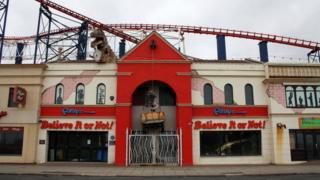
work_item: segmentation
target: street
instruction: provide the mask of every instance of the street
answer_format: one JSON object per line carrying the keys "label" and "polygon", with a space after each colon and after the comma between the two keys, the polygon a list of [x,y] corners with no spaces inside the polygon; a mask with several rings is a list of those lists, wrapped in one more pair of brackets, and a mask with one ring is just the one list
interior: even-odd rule
{"label": "street", "polygon": [[205,177],[201,176],[195,177],[197,176],[191,177],[105,177],[75,176],[71,176],[49,175],[0,175],[0,179],[3,180],[58,180],[139,180],[143,179],[148,180],[148,179],[157,180],[177,180],[175,179],[192,180],[196,179],[199,180],[213,180],[211,179],[220,180],[306,180],[304,179],[313,180],[319,180],[320,176],[319,174],[307,174],[303,175],[282,175],[260,176],[209,176]]}

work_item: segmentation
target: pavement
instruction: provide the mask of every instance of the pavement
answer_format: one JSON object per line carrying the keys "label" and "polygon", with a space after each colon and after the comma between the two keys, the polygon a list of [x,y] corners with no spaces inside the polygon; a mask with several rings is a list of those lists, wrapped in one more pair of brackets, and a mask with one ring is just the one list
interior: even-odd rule
{"label": "pavement", "polygon": [[320,175],[320,162],[315,163],[309,163],[290,165],[222,165],[200,166],[190,166],[186,167],[172,166],[138,166],[120,167],[96,163],[61,163],[31,164],[0,164],[0,174],[5,175],[51,175],[74,176],[125,176],[129,177],[136,176],[242,176],[240,175],[246,176],[250,175],[254,176],[259,175],[279,175],[314,174]]}

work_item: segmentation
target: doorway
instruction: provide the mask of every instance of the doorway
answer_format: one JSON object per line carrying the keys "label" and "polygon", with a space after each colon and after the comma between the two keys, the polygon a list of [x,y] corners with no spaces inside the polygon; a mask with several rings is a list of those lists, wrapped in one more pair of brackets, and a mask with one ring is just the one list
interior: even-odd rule
{"label": "doorway", "polygon": [[289,131],[290,135],[291,158],[293,161],[306,160],[320,160],[320,131],[318,130],[291,130]]}

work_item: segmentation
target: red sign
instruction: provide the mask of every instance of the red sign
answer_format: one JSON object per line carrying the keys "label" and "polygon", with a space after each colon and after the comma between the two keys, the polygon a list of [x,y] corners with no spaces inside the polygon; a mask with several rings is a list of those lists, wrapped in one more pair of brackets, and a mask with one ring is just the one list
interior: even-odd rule
{"label": "red sign", "polygon": [[230,120],[228,123],[226,122],[205,121],[203,121],[197,120],[199,121],[195,121],[194,125],[194,129],[196,130],[203,129],[265,129],[266,121],[262,120],[261,121],[255,120],[249,120],[246,122],[238,122],[234,120]]}
{"label": "red sign", "polygon": [[22,104],[20,105],[24,106],[26,102],[27,92],[24,88],[19,87],[15,87],[14,89],[13,96],[13,102],[17,104]]}
{"label": "red sign", "polygon": [[24,128],[22,127],[0,127],[0,132],[23,132]]}
{"label": "red sign", "polygon": [[232,107],[226,106],[194,106],[193,109],[193,117],[268,117],[268,107],[266,106],[236,106]]}
{"label": "red sign", "polygon": [[58,129],[56,130],[65,129],[74,129],[79,130],[83,129],[88,130],[111,130],[113,127],[114,123],[112,122],[107,122],[96,120],[98,121],[90,122],[84,122],[80,121],[70,122],[61,122],[58,120],[57,120],[50,122],[46,120],[43,120],[42,119],[40,128],[43,129]]}
{"label": "red sign", "polygon": [[43,106],[41,107],[41,111],[40,113],[41,117],[106,117],[115,116],[115,107],[113,106],[80,106],[82,107],[76,106]]}
{"label": "red sign", "polygon": [[5,111],[1,111],[0,114],[0,118],[6,116],[7,114],[7,112]]}

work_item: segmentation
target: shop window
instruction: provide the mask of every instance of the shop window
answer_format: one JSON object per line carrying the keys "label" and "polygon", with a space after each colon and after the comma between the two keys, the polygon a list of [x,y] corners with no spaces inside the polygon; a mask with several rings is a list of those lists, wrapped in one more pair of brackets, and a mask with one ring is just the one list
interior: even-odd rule
{"label": "shop window", "polygon": [[97,86],[96,99],[96,103],[99,104],[105,104],[106,94],[106,86],[104,84],[100,84]]}
{"label": "shop window", "polygon": [[224,87],[225,99],[225,103],[226,105],[230,105],[234,104],[233,97],[233,88],[231,84],[226,84]]}
{"label": "shop window", "polygon": [[300,107],[305,107],[305,92],[303,87],[302,86],[298,86],[297,88],[296,86],[296,94],[297,106]]}
{"label": "shop window", "polygon": [[286,95],[286,99],[287,107],[294,108],[313,108],[320,107],[320,86],[287,86],[285,87]]}
{"label": "shop window", "polygon": [[76,90],[76,99],[75,104],[84,104],[85,88],[85,86],[81,83],[77,85]]}
{"label": "shop window", "polygon": [[245,87],[245,95],[246,105],[254,105],[253,89],[253,86],[250,84],[246,84]]}
{"label": "shop window", "polygon": [[213,104],[213,97],[212,86],[209,84],[205,84],[204,87],[204,103],[205,105],[209,105]]}
{"label": "shop window", "polygon": [[[22,154],[23,136],[23,131],[18,131],[12,130],[14,131],[6,130],[1,130],[0,128],[0,155],[20,155]],[[5,129],[7,128],[3,128],[1,129]],[[9,128],[7,129],[12,129],[10,128]]]}
{"label": "shop window", "polygon": [[200,155],[203,156],[250,156],[261,155],[261,131],[200,131]]}
{"label": "shop window", "polygon": [[9,88],[9,94],[8,103],[8,107],[18,107],[18,104],[13,101],[14,95],[14,88]]}
{"label": "shop window", "polygon": [[55,94],[55,104],[63,104],[64,90],[64,88],[62,84],[58,84],[56,87]]}

